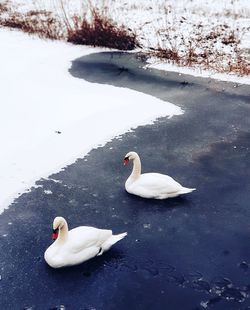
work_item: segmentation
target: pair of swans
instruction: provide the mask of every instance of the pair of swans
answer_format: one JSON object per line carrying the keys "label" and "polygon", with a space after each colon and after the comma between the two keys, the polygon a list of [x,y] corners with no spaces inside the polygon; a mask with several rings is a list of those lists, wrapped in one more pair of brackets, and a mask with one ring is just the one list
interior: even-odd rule
{"label": "pair of swans", "polygon": [[[111,230],[98,229],[93,227],[85,226],[80,226],[69,231],[66,220],[62,217],[55,217],[53,224],[53,234],[52,238],[56,241],[45,251],[44,257],[46,262],[53,268],[57,268],[75,265],[82,263],[96,256],[100,256],[106,251],[110,249],[110,247],[123,238],[128,234],[125,232],[114,236]],[[129,161],[133,161],[133,169],[131,174],[124,185],[127,192],[145,198],[162,199],[176,197],[180,195],[192,192],[195,188],[188,188],[184,187],[169,176],[158,173],[149,173],[141,174],[141,164],[139,156],[136,152],[129,152],[124,159],[124,165],[128,165]]]}

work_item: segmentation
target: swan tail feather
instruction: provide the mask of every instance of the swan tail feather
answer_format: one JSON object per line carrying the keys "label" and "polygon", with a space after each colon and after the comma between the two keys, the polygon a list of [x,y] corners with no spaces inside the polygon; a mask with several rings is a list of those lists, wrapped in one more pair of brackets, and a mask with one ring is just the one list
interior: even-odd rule
{"label": "swan tail feather", "polygon": [[116,235],[111,235],[102,245],[102,250],[101,254],[98,255],[100,255],[104,252],[110,249],[112,246],[113,245],[122,239],[127,235],[127,232],[124,233],[123,233]]}
{"label": "swan tail feather", "polygon": [[113,235],[108,239],[110,240],[108,240],[111,245],[115,244],[116,243],[122,239],[127,236],[127,232],[122,233],[117,235]]}
{"label": "swan tail feather", "polygon": [[100,253],[98,253],[98,256],[103,254],[103,252],[105,252],[111,248],[112,246],[113,245],[122,239],[126,236],[127,236],[127,232],[125,232],[117,235],[113,235],[108,238],[102,245],[101,248],[102,248]]}
{"label": "swan tail feather", "polygon": [[180,194],[184,194],[192,192],[197,189],[195,188],[187,188],[183,187],[179,192]]}

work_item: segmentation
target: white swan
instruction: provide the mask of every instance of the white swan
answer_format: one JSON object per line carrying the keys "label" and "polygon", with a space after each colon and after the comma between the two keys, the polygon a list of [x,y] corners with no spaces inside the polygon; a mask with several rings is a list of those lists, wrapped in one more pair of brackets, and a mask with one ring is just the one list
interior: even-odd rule
{"label": "white swan", "polygon": [[45,260],[50,266],[54,268],[58,268],[68,266],[76,265],[86,261],[96,256],[102,255],[105,251],[109,250],[111,246],[120,240],[124,238],[127,234],[126,232],[118,235],[113,235],[111,230],[98,229],[93,227],[85,226],[81,226],[68,231],[68,226],[66,220],[62,217],[55,217],[53,224],[53,233],[52,238],[56,241],[45,251],[44,256]]}
{"label": "white swan", "polygon": [[176,181],[170,176],[158,173],[147,173],[141,174],[141,162],[139,156],[136,152],[130,152],[125,155],[124,161],[124,165],[127,165],[130,160],[133,160],[133,169],[131,174],[127,180],[125,184],[125,188],[127,192],[145,198],[165,199],[166,198],[176,197],[182,194],[190,193],[196,189],[194,188],[188,188],[184,187]]}

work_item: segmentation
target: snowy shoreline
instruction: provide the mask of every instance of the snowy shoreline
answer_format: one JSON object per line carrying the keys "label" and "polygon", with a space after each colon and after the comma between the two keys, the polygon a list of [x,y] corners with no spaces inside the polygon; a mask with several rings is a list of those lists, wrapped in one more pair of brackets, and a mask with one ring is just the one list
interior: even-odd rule
{"label": "snowy shoreline", "polygon": [[180,67],[172,64],[162,63],[151,61],[153,62],[149,63],[145,66],[145,69],[152,68],[168,72],[176,72],[180,74],[184,74],[191,75],[195,77],[208,78],[215,80],[226,82],[236,83],[239,84],[250,85],[250,77],[246,76],[238,76],[234,74],[218,73],[207,70],[202,70],[198,68],[196,68]]}

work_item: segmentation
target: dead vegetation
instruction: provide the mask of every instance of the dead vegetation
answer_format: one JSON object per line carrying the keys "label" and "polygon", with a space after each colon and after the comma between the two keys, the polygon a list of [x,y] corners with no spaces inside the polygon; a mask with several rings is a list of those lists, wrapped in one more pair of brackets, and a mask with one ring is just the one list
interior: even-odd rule
{"label": "dead vegetation", "polygon": [[12,7],[8,1],[4,1],[6,2],[0,4],[0,26],[7,27],[15,29],[19,29],[27,33],[32,34],[37,34],[40,38],[59,39],[65,38],[64,37],[62,29],[62,24],[52,13],[45,10],[31,10],[25,13],[21,13],[17,11],[14,7]]}
{"label": "dead vegetation", "polygon": [[4,17],[0,18],[0,25],[2,26],[9,27],[15,29],[19,29],[27,33],[32,34],[36,34],[42,38],[56,39],[60,39],[64,38],[64,36],[61,23],[54,17],[51,12],[43,11],[30,11],[23,14],[16,12],[11,12],[8,17]]}
{"label": "dead vegetation", "polygon": [[[156,48],[150,47],[147,53],[147,57],[155,57],[163,61],[185,67],[198,67],[203,69],[226,73],[235,73],[239,75],[250,75],[250,65],[249,56],[240,47],[242,33],[240,34],[239,28],[233,29],[225,24],[214,26],[208,32],[202,23],[200,23],[193,26],[189,36],[179,35],[176,32],[175,27],[169,27],[165,29],[161,29],[157,32],[158,36],[158,43]],[[244,29],[245,31],[249,31],[249,29]]]}
{"label": "dead vegetation", "polygon": [[0,14],[8,11],[9,7],[7,1],[0,3]]}
{"label": "dead vegetation", "polygon": [[61,2],[61,6],[63,14],[63,18],[59,18],[52,13],[45,10],[36,11],[34,10],[24,13],[20,13],[9,6],[7,2],[0,5],[0,26],[18,29],[30,34],[37,34],[39,37],[59,40],[63,39],[74,44],[99,46],[112,48],[122,50],[131,50],[138,46],[136,35],[132,30],[127,28],[123,25],[119,25],[110,18],[105,10],[100,11],[89,2],[89,6],[88,11],[79,16],[75,15],[69,18],[67,15],[62,0]]}
{"label": "dead vegetation", "polygon": [[128,29],[123,25],[119,26],[104,12],[100,12],[97,8],[91,7],[91,15],[89,19],[85,15],[80,18],[77,16],[73,16],[73,28],[68,20],[66,24],[67,26],[67,41],[76,44],[90,45],[97,46],[119,49],[120,50],[133,50],[138,44],[137,40],[136,35],[132,30]]}

